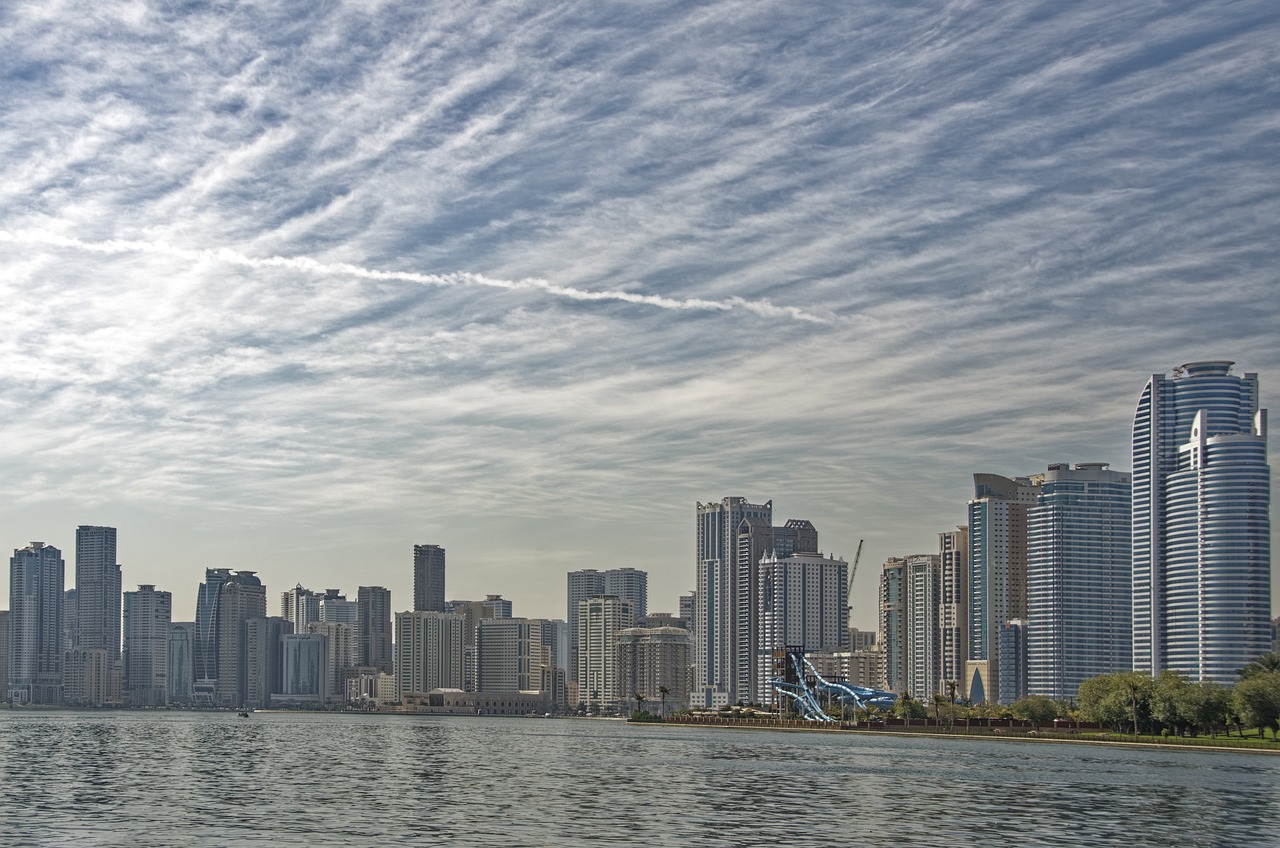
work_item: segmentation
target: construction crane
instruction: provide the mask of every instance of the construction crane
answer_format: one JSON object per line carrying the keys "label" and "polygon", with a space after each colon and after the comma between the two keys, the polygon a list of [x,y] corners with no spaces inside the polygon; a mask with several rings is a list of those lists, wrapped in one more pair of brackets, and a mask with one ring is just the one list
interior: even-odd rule
{"label": "construction crane", "polygon": [[865,539],[860,539],[850,570],[848,582],[847,603],[851,609],[854,581]]}

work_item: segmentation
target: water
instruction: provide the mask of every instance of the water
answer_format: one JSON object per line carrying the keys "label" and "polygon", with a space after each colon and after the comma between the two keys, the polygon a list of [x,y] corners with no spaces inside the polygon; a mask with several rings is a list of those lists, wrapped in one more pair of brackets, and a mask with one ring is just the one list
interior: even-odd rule
{"label": "water", "polygon": [[936,740],[855,735],[625,725],[619,721],[261,714],[243,720],[228,714],[145,712],[0,712],[0,846],[361,846],[365,845],[646,846],[1101,846],[1280,846],[1280,757],[956,739]]}

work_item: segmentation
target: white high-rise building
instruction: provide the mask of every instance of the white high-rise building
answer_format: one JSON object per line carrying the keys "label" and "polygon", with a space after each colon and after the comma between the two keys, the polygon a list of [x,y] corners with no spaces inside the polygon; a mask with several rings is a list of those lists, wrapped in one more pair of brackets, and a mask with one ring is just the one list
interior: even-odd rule
{"label": "white high-rise building", "polygon": [[1036,505],[1028,510],[1027,613],[1025,638],[1027,655],[1026,678],[1028,693],[1065,701],[1076,698],[1080,684],[1090,678],[1130,669],[1132,660],[1132,590],[1130,517],[1131,503],[1131,474],[1109,470],[1106,463],[1079,463],[1073,467],[1059,463],[1051,465],[1041,479],[1042,492]]}
{"label": "white high-rise building", "polygon": [[641,610],[646,612],[635,612],[637,619],[647,612],[647,572],[628,567],[607,570],[585,569],[568,572],[567,581],[568,665],[566,672],[570,682],[575,682],[578,668],[577,649],[579,636],[578,621],[579,603],[585,599],[601,595],[614,595],[631,601],[633,610]]}
{"label": "white high-rise building", "polygon": [[695,564],[696,574],[694,631],[696,638],[693,658],[695,678],[690,694],[691,706],[714,708],[736,701],[740,663],[739,622],[740,600],[759,560],[772,547],[759,529],[772,527],[772,501],[755,505],[741,497],[729,497],[717,502],[696,504]]}
{"label": "white high-rise building", "polygon": [[1155,674],[1168,668],[1198,680],[1234,682],[1237,670],[1270,648],[1270,472],[1267,456],[1266,410],[1260,408],[1257,374],[1233,374],[1231,361],[1199,361],[1180,366],[1171,377],[1154,373],[1139,397],[1132,430],[1133,479],[1132,530],[1133,602],[1133,669]]}
{"label": "white high-rise building", "polygon": [[168,652],[172,610],[172,596],[170,592],[156,590],[154,585],[143,584],[136,591],[123,593],[123,617],[124,645],[123,649],[124,695],[126,703],[135,706],[163,706],[167,703],[169,662]]}
{"label": "white high-rise building", "polygon": [[759,682],[757,691],[742,696],[761,704],[769,704],[775,699],[770,680],[784,671],[775,667],[775,653],[796,647],[809,651],[840,651],[848,648],[848,563],[844,560],[825,557],[820,553],[796,553],[786,557],[765,556],[758,566],[759,584],[757,605],[760,612],[757,647],[753,653],[759,665],[756,678]]}
{"label": "white high-rise building", "polygon": [[965,665],[968,654],[967,628],[968,624],[969,582],[968,558],[969,546],[967,526],[957,526],[956,530],[939,533],[939,553],[941,568],[939,623],[939,654],[941,691],[959,693],[965,676]]}
{"label": "white high-rise building", "polygon": [[578,615],[579,632],[578,647],[578,665],[579,697],[589,708],[605,710],[617,709],[630,694],[619,692],[620,681],[616,661],[616,636],[619,631],[634,625],[635,618],[631,601],[616,596],[602,595],[580,601]]}

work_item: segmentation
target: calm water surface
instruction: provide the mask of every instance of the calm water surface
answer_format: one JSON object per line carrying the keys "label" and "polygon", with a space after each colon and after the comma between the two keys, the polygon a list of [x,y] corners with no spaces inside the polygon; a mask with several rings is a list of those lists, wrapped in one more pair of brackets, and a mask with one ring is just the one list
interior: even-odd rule
{"label": "calm water surface", "polygon": [[637,727],[611,721],[269,714],[103,713],[0,711],[0,846],[124,846],[393,845],[864,846],[1280,846],[1280,757],[967,740],[940,740],[717,729]]}

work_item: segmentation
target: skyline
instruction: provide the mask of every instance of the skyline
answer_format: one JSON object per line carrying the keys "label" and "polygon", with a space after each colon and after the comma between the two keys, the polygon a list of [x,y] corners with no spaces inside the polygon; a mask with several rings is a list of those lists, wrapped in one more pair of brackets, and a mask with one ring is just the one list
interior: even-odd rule
{"label": "skyline", "polygon": [[412,608],[412,545],[436,543],[449,551],[448,599],[504,595],[518,615],[563,618],[566,572],[635,567],[649,572],[651,609],[669,612],[694,584],[694,504],[734,496],[773,501],[776,519],[811,519],[826,553],[850,560],[865,537],[851,624],[873,628],[876,567],[888,557],[935,551],[937,534],[964,522],[974,473],[1034,474],[1053,462],[1105,462],[1129,472],[1130,423],[1144,382],[1185,362],[1226,358],[1259,375],[1263,408],[1280,392],[1275,222],[1280,219],[1280,10],[1265,2],[1181,4],[1121,10],[1100,2],[795,9],[777,2],[707,3],[620,10],[573,2],[546,9],[471,3],[440,10],[342,4],[185,13],[110,2],[77,14],[44,3],[3,11],[0,121],[0,291],[9,330],[0,337],[0,469],[11,488],[0,522],[7,551],[37,540],[61,548],[72,572],[76,525],[117,526],[124,588],[148,583],[174,593],[174,617],[190,620],[204,567],[256,570],[269,590],[386,585],[397,610]]}

